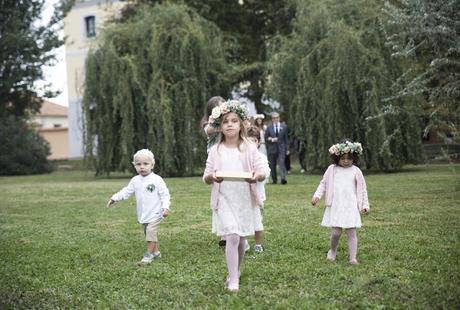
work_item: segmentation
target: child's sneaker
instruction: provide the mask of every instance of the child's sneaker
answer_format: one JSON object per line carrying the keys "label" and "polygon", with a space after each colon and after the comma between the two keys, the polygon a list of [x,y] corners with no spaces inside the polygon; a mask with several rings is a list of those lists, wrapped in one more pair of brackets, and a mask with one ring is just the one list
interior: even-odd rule
{"label": "child's sneaker", "polygon": [[326,259],[331,262],[334,262],[336,260],[336,256],[330,249],[327,253],[327,257]]}
{"label": "child's sneaker", "polygon": [[264,250],[262,245],[260,244],[255,244],[254,247],[254,251],[257,253],[262,253]]}
{"label": "child's sneaker", "polygon": [[147,263],[147,264],[152,262],[155,258],[159,258],[161,257],[161,253],[160,252],[152,253],[146,252],[148,253],[145,253],[141,261],[141,263]]}

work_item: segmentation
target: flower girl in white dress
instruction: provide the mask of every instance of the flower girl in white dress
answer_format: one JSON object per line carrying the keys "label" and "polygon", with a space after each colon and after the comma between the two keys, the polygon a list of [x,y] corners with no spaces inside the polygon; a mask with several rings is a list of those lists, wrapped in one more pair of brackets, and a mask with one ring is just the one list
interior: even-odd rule
{"label": "flower girl in white dress", "polygon": [[341,142],[334,145],[329,149],[333,163],[326,171],[311,201],[312,205],[315,207],[323,195],[326,194],[326,207],[321,225],[327,227],[331,227],[331,234],[330,249],[327,255],[327,259],[331,261],[335,261],[339,239],[344,228],[348,236],[349,262],[352,264],[357,264],[357,228],[361,228],[361,221],[360,212],[369,213],[369,205],[366,184],[362,172],[358,167],[354,165],[358,159],[358,155],[362,153],[362,148],[360,143],[353,143],[346,139]]}
{"label": "flower girl in white dress", "polygon": [[[240,268],[244,257],[245,237],[254,235],[255,229],[255,217],[260,216],[260,198],[257,191],[256,182],[265,180],[266,162],[263,161],[255,145],[247,140],[243,123],[247,116],[247,109],[236,101],[232,100],[214,108],[212,115],[214,121],[219,123],[221,131],[218,143],[210,149],[203,177],[204,182],[212,185],[211,197],[212,219],[212,231],[220,236],[225,236],[226,242],[225,252],[228,272],[228,277],[225,285],[227,289],[233,292],[239,291],[239,282]],[[243,175],[243,179],[232,178],[232,176]]]}

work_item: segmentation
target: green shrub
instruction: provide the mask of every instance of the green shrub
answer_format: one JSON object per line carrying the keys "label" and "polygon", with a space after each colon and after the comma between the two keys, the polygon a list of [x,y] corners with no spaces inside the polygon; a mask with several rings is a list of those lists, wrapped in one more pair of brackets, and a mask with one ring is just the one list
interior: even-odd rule
{"label": "green shrub", "polygon": [[46,159],[50,152],[50,148],[48,142],[43,139],[37,132],[21,119],[14,116],[10,116],[3,118],[0,122],[0,175],[22,175],[48,173],[53,170],[53,165]]}

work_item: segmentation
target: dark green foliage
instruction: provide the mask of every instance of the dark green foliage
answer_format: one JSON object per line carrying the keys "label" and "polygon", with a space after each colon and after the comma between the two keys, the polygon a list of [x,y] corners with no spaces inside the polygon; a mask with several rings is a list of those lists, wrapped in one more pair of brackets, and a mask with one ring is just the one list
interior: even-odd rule
{"label": "dark green foliage", "polygon": [[[43,78],[42,66],[53,64],[55,57],[53,50],[64,43],[63,38],[59,38],[58,29],[62,26],[60,22],[72,1],[63,1],[57,9],[47,25],[38,25],[45,0],[37,1],[28,0],[22,1],[14,1],[0,0],[0,117],[7,115],[28,116],[32,113],[38,112],[41,106],[41,101],[37,99],[37,95],[34,83]],[[49,92],[49,85],[45,87],[44,92]]]}
{"label": "dark green foliage", "polygon": [[291,30],[291,22],[295,14],[293,0],[262,0],[240,1],[202,0],[143,0],[137,2],[126,10],[124,15],[128,17],[133,15],[134,8],[142,3],[156,4],[171,3],[184,3],[195,10],[202,17],[216,24],[225,36],[224,44],[230,48],[226,58],[232,64],[231,75],[231,84],[237,88],[241,82],[247,84],[249,88],[247,95],[255,104],[260,113],[268,108],[261,102],[265,89],[265,64],[267,60],[267,44],[272,37],[279,34],[288,34]]}
{"label": "dark green foliage", "polygon": [[8,117],[4,117],[0,123],[0,175],[22,175],[48,173],[52,171],[52,164],[46,159],[50,152],[49,144],[32,128],[19,118],[12,116]]}
{"label": "dark green foliage", "polygon": [[427,0],[402,0],[397,3],[386,1],[384,10],[389,19],[386,24],[387,36],[387,43],[391,48],[394,57],[401,58],[407,61],[406,72],[395,83],[397,87],[389,99],[395,99],[411,96],[422,102],[424,108],[429,119],[428,130],[432,127],[440,133],[451,134],[460,141],[460,20],[459,16],[460,8],[460,1],[456,0],[435,1]]}
{"label": "dark green foliage", "polygon": [[[45,158],[49,153],[49,147],[44,139],[26,125],[27,120],[41,108],[42,100],[37,96],[36,81],[43,79],[42,66],[53,64],[55,59],[54,50],[65,42],[60,38],[58,30],[61,26],[61,21],[73,1],[62,1],[55,9],[54,14],[46,25],[41,25],[40,20],[45,1],[34,1],[30,0],[18,1],[0,0],[0,141],[0,175],[48,173],[52,168]],[[52,96],[49,85],[45,85],[42,91],[48,97]]]}
{"label": "dark green foliage", "polygon": [[270,65],[272,95],[283,104],[290,127],[307,148],[306,163],[309,169],[323,168],[330,163],[328,147],[345,136],[363,144],[364,150],[362,161],[367,168],[376,168],[386,170],[398,169],[405,163],[419,161],[421,156],[419,118],[421,113],[413,102],[399,100],[388,106],[381,101],[390,94],[392,80],[400,71],[398,65],[392,60],[385,46],[379,18],[379,6],[375,3],[367,1],[325,1],[320,3],[312,2],[299,2],[293,33],[290,37],[281,37],[274,41]]}
{"label": "dark green foliage", "polygon": [[135,16],[121,24],[116,24],[106,30],[98,49],[92,52],[88,57],[86,68],[86,86],[83,105],[86,118],[86,143],[88,155],[94,162],[97,174],[131,169],[132,154],[139,148],[149,148],[154,152],[156,159],[156,171],[163,175],[192,175],[195,164],[203,165],[206,147],[204,138],[198,125],[198,121],[202,116],[205,104],[210,97],[228,93],[225,73],[228,71],[220,32],[215,26],[184,6],[172,5],[158,5],[153,7],[143,6]]}

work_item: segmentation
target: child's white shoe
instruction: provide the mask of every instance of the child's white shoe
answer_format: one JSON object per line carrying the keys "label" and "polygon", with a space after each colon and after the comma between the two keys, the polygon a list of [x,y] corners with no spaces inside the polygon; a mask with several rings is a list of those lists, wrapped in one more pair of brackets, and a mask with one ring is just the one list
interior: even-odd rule
{"label": "child's white shoe", "polygon": [[333,255],[331,250],[330,249],[327,253],[327,255],[326,259],[329,261],[334,262],[336,258],[336,255]]}
{"label": "child's white shoe", "polygon": [[254,251],[257,253],[262,253],[264,250],[262,245],[261,244],[258,244],[254,245]]}
{"label": "child's white shoe", "polygon": [[227,290],[231,292],[239,292],[239,285],[237,284],[230,284],[227,286]]}
{"label": "child's white shoe", "polygon": [[358,259],[350,259],[349,262],[351,265],[357,265],[360,263],[356,260]]}
{"label": "child's white shoe", "polygon": [[145,253],[141,261],[141,263],[145,263],[147,264],[152,262],[155,258],[159,258],[161,257],[161,253],[160,252],[152,253],[146,252],[148,253]]}

